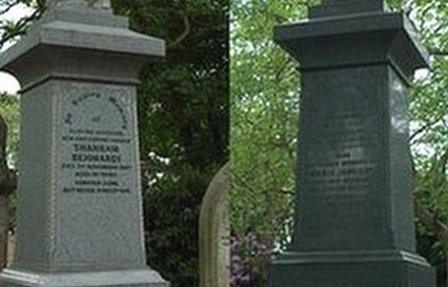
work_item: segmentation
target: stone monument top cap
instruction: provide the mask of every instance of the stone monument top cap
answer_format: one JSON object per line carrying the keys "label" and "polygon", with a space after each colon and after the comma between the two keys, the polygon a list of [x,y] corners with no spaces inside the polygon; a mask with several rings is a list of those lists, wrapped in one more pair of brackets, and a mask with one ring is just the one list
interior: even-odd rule
{"label": "stone monument top cap", "polygon": [[384,0],[325,0],[322,6],[312,8],[310,11],[310,18],[328,17],[335,16],[341,16],[350,14],[354,14],[374,12],[384,12],[385,10]]}
{"label": "stone monument top cap", "polygon": [[5,71],[15,76],[24,90],[33,86],[34,82],[51,77],[66,77],[118,82],[134,84],[138,82],[138,72],[143,65],[166,55],[165,40],[135,32],[129,29],[127,17],[113,15],[109,0],[53,0],[48,3],[47,9],[40,19],[32,26],[24,37],[11,48],[0,54],[0,70]]}
{"label": "stone monument top cap", "polygon": [[[24,71],[28,74],[36,70],[28,67],[36,67],[38,61],[43,61],[40,65],[40,70],[60,68],[65,65],[60,62],[78,58],[91,59],[82,64],[78,61],[64,66],[72,67],[70,73],[73,73],[73,66],[79,66],[79,74],[86,74],[88,68],[100,67],[102,62],[112,62],[119,66],[118,61],[124,65],[130,66],[128,70],[139,70],[139,64],[143,64],[154,59],[165,56],[165,40],[135,32],[129,29],[127,17],[113,15],[109,0],[53,0],[48,2],[47,10],[42,16],[40,20],[34,24],[23,38],[15,45],[0,55],[0,69],[14,75],[24,85],[29,82],[31,77],[23,77]],[[131,62],[136,64],[131,66]]]}
{"label": "stone monument top cap", "polygon": [[69,6],[76,7],[89,7],[97,9],[101,9],[111,11],[111,5],[110,0],[47,0],[47,4],[48,10],[57,9],[62,6],[69,7]]}

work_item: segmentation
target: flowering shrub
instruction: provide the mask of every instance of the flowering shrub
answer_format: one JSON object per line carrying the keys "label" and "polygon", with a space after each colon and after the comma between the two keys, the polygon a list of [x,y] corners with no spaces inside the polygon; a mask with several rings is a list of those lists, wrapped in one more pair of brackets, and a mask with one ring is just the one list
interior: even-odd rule
{"label": "flowering shrub", "polygon": [[272,252],[270,248],[253,234],[249,234],[242,238],[238,238],[234,236],[230,237],[231,253],[231,278],[230,282],[232,287],[257,287],[266,286],[267,278],[267,265]]}

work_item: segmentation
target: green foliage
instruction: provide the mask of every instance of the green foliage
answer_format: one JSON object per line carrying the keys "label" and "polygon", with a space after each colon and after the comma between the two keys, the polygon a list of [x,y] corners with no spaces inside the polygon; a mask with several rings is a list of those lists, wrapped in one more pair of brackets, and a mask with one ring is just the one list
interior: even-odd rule
{"label": "green foliage", "polygon": [[7,148],[6,149],[8,165],[13,168],[17,166],[18,141],[19,131],[19,123],[20,119],[19,106],[19,100],[17,96],[10,95],[6,94],[0,94],[0,115],[4,118],[8,128]]}
{"label": "green foliage", "polygon": [[290,234],[293,205],[293,197],[291,193],[294,185],[294,173],[296,146],[296,134],[298,119],[298,109],[297,109],[299,77],[294,64],[282,50],[272,42],[273,27],[289,19],[298,19],[304,16],[306,11],[302,1],[281,1],[273,0],[261,1],[257,0],[245,1],[233,1],[231,17],[232,26],[231,35],[231,92],[232,96],[231,145],[232,158],[231,223],[233,231],[240,240],[248,233],[254,233],[271,247],[278,243],[284,248]]}
{"label": "green foliage", "polygon": [[[416,167],[416,195],[421,203],[433,214],[435,218],[446,224],[448,220],[448,176],[447,172],[448,152],[448,80],[446,72],[448,68],[448,5],[444,2],[429,0],[414,0],[407,3],[408,8],[416,26],[421,35],[425,45],[431,54],[431,70],[426,76],[417,81],[411,99],[411,112],[414,132],[411,136],[414,159]],[[426,226],[424,230],[419,223],[418,228],[419,249],[421,253],[430,259],[431,263],[438,267],[439,276],[446,276],[446,263],[448,251],[448,242]]]}
{"label": "green foliage", "polygon": [[30,8],[33,12],[23,17],[17,21],[12,21],[2,18],[0,21],[0,48],[2,48],[6,43],[10,41],[15,40],[20,36],[24,35],[27,29],[30,25],[34,21],[39,18],[44,10],[45,0],[0,0],[0,16],[6,14],[15,8],[19,6]]}
{"label": "green foliage", "polygon": [[139,90],[139,102],[140,146],[144,177],[143,178],[148,255],[148,263],[162,274],[175,287],[186,287],[197,286],[198,262],[198,223],[201,200],[212,177],[228,159],[227,147],[229,114],[228,107],[228,48],[227,1],[221,0],[200,1],[139,0],[135,1],[114,1],[113,5],[115,12],[130,16],[132,29],[166,39],[168,48],[167,56],[165,60],[147,66],[141,75],[141,84]]}
{"label": "green foliage", "polygon": [[[0,94],[0,115],[5,121],[7,126],[8,132],[6,151],[7,159],[8,166],[12,169],[17,169],[18,160],[17,162],[20,121],[19,100],[17,95]],[[16,209],[16,197],[14,193],[9,196],[8,225],[11,230],[15,227],[16,223],[15,213]]]}

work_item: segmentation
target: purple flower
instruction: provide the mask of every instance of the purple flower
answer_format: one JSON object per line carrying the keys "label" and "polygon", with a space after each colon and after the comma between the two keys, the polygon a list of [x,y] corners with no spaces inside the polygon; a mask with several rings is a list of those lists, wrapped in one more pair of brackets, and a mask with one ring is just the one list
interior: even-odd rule
{"label": "purple flower", "polygon": [[262,283],[266,282],[266,268],[270,258],[272,251],[267,244],[263,242],[254,234],[247,234],[241,238],[234,236],[230,237],[231,255],[231,266],[230,264],[231,274],[230,283],[232,287],[252,287],[264,285]]}

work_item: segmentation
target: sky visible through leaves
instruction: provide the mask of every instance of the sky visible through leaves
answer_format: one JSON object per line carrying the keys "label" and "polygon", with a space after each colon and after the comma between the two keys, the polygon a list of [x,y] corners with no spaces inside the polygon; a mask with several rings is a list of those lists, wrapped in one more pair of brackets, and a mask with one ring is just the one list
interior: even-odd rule
{"label": "sky visible through leaves", "polygon": [[[20,87],[19,84],[15,78],[8,74],[0,71],[0,93],[16,94]],[[31,9],[23,5],[20,4],[15,7],[5,14],[0,16],[1,21],[7,20],[5,21],[17,21],[27,15],[31,14]],[[2,49],[1,51],[4,51],[10,47],[15,43],[9,41]]]}

